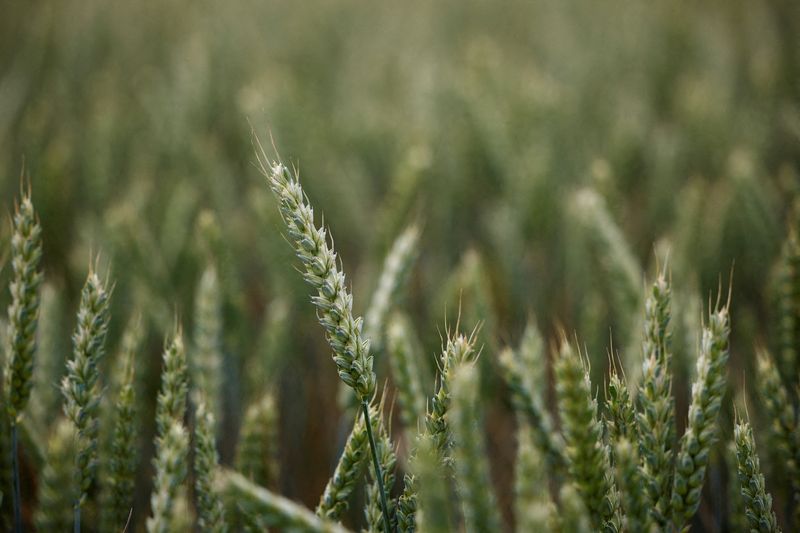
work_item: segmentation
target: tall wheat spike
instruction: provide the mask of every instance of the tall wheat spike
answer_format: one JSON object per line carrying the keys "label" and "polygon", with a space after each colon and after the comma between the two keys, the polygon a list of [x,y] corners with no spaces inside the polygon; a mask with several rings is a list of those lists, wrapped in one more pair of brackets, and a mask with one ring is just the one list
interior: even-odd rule
{"label": "tall wheat spike", "polygon": [[147,521],[147,529],[149,533],[165,533],[173,527],[173,508],[187,473],[186,465],[189,446],[189,436],[183,424],[186,408],[188,385],[188,371],[181,330],[179,326],[164,351],[160,390],[157,397],[156,414],[156,453],[153,463],[156,471],[153,491],[151,495],[151,514]]}
{"label": "tall wheat spike", "polygon": [[696,377],[692,387],[692,396],[689,412],[687,428],[681,440],[680,448],[676,457],[671,502],[672,526],[679,531],[690,520],[698,508],[711,448],[718,435],[717,418],[726,385],[726,365],[728,357],[729,319],[728,303],[711,312],[708,325],[704,327],[696,371]]}
{"label": "tall wheat spike", "polygon": [[745,506],[745,514],[750,525],[751,531],[768,532],[780,532],[772,507],[772,497],[766,490],[764,477],[761,472],[753,433],[749,423],[739,419],[734,426],[734,437],[738,466],[739,481]]}
{"label": "tall wheat spike", "polygon": [[246,410],[240,431],[235,463],[237,471],[258,485],[266,487],[271,487],[277,484],[279,475],[278,446],[278,438],[279,416],[275,400],[272,394],[267,392],[260,399],[252,403]]}
{"label": "tall wheat spike", "polygon": [[672,356],[670,327],[671,313],[671,286],[662,271],[648,292],[645,302],[645,318],[642,372],[638,396],[638,407],[636,415],[639,439],[639,452],[642,462],[642,476],[652,507],[652,513],[659,526],[663,529],[668,524],[673,465],[673,448],[675,440],[674,401],[672,394],[672,376],[670,366]]}
{"label": "tall wheat spike", "polygon": [[589,374],[582,357],[574,352],[571,346],[565,339],[557,356],[555,369],[558,404],[565,437],[569,471],[588,510],[592,526],[595,530],[620,531],[617,496],[607,447],[604,441],[602,425],[598,417],[597,402],[592,396]]}
{"label": "tall wheat spike", "polygon": [[218,463],[219,459],[216,446],[216,433],[214,415],[202,399],[198,402],[195,412],[194,463],[196,505],[198,517],[197,524],[201,531],[213,533],[224,533],[228,531],[221,495],[217,493],[217,488],[214,482],[219,467]]}
{"label": "tall wheat spike", "polygon": [[137,334],[131,333],[135,330],[140,330],[139,326],[134,326],[130,335],[123,339],[123,351],[124,361],[122,365],[121,378],[111,418],[113,422],[113,433],[108,451],[108,462],[104,490],[104,503],[101,510],[104,531],[116,531],[127,522],[133,507],[136,471],[138,466],[138,428],[135,377],[135,351],[137,342],[134,338]]}
{"label": "tall wheat spike", "polygon": [[[349,498],[363,474],[368,461],[368,447],[365,417],[358,414],[332,477],[327,484],[316,510],[318,516],[334,521],[339,520],[343,512],[347,509]],[[373,413],[372,420],[378,420],[379,414],[376,407],[372,406]]]}
{"label": "tall wheat spike", "polygon": [[61,389],[64,396],[64,412],[73,425],[78,442],[75,463],[75,474],[79,491],[74,506],[75,519],[74,524],[75,531],[80,531],[81,510],[94,477],[97,451],[98,411],[101,394],[98,385],[99,374],[98,363],[104,353],[109,316],[109,305],[110,291],[106,289],[106,285],[92,269],[82,290],[78,314],[78,322],[73,338],[73,357],[67,364],[67,375],[62,379]]}
{"label": "tall wheat spike", "polygon": [[[354,317],[352,310],[352,297],[345,284],[345,276],[337,262],[337,257],[332,245],[328,244],[326,230],[316,227],[313,210],[299,182],[297,175],[280,162],[270,162],[256,136],[256,152],[260,167],[280,205],[280,210],[287,229],[289,239],[293,244],[297,256],[303,264],[305,281],[318,292],[312,299],[317,309],[318,320],[325,330],[327,339],[333,351],[333,357],[340,379],[354,390],[360,402],[364,417],[370,419],[369,404],[374,394],[376,377],[373,368],[373,358],[369,350],[369,340],[362,337],[362,319]],[[383,483],[378,454],[371,430],[369,420],[366,425],[372,458],[379,485]],[[385,487],[381,487],[380,492],[385,529],[390,529],[389,513]]]}
{"label": "tall wheat spike", "polygon": [[498,531],[500,527],[500,520],[496,498],[492,489],[482,427],[482,417],[478,406],[479,378],[476,367],[471,363],[461,364],[455,368],[452,383],[453,404],[450,418],[452,425],[455,467],[457,472],[457,487],[461,500],[466,532]]}
{"label": "tall wheat spike", "polygon": [[10,426],[13,509],[15,531],[20,532],[22,528],[18,441],[18,426],[21,422],[22,414],[30,396],[33,382],[34,356],[36,349],[36,333],[39,311],[39,288],[42,278],[39,268],[42,253],[41,230],[32,203],[29,190],[17,205],[13,219],[13,229],[11,244],[13,278],[9,286],[11,301],[8,310],[7,346],[6,367],[4,373],[4,399]]}

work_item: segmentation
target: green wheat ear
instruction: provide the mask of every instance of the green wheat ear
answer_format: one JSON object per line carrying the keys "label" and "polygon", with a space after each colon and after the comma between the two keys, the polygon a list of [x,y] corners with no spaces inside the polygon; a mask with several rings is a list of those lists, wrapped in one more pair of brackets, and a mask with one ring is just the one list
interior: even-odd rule
{"label": "green wheat ear", "polygon": [[401,421],[406,429],[416,429],[421,416],[425,414],[425,395],[423,391],[419,362],[421,350],[419,341],[409,318],[402,314],[396,313],[390,318],[387,330],[387,345],[392,374],[398,393],[398,403]]}
{"label": "green wheat ear", "polygon": [[643,486],[642,473],[639,467],[640,461],[637,449],[627,437],[623,436],[616,443],[614,449],[616,480],[621,494],[622,506],[624,513],[623,530],[627,531],[638,532],[658,531],[658,528],[651,514],[650,503],[646,492],[642,491]]}
{"label": "green wheat ear", "polygon": [[526,379],[532,369],[529,365],[523,366],[523,360],[512,350],[506,347],[500,354],[498,359],[504,379],[511,392],[511,401],[516,411],[526,418],[530,426],[537,445],[544,455],[551,473],[556,474],[563,470],[565,463],[563,452],[563,441],[558,433],[554,431],[552,421],[539,396],[534,394],[531,380]]}
{"label": "green wheat ear", "polygon": [[332,246],[328,244],[328,236],[326,230],[315,225],[313,208],[308,201],[296,174],[279,162],[270,162],[256,138],[259,148],[257,155],[261,170],[280,205],[280,210],[287,229],[287,234],[304,269],[304,280],[318,292],[312,299],[317,309],[318,318],[326,333],[327,339],[333,351],[333,357],[340,378],[355,391],[360,402],[369,402],[375,390],[375,375],[373,371],[373,359],[369,351],[369,341],[362,336],[362,319],[352,314],[352,297],[346,286],[345,275],[339,266],[337,256]]}
{"label": "green wheat ear", "polygon": [[54,424],[54,428],[47,444],[46,460],[41,475],[38,488],[38,500],[34,516],[34,521],[37,531],[69,531],[73,526],[73,506],[77,493],[74,474],[75,465],[74,460],[76,451],[73,425],[67,418],[59,418]]}
{"label": "green wheat ear", "polygon": [[514,484],[514,511],[518,531],[552,531],[555,527],[556,509],[550,497],[545,461],[535,442],[532,429],[529,422],[523,417],[518,415],[518,437]]}
{"label": "green wheat ear", "polygon": [[711,313],[708,326],[704,327],[696,371],[696,378],[692,387],[692,396],[687,425],[675,463],[675,470],[671,501],[672,523],[675,529],[681,530],[695,513],[699,505],[706,470],[712,445],[717,439],[717,417],[726,385],[726,365],[728,357],[729,317],[727,304]]}
{"label": "green wheat ear", "polygon": [[793,500],[793,520],[795,524],[800,525],[800,436],[797,418],[789,395],[771,355],[764,348],[757,351],[757,387],[760,396],[769,418],[769,431],[772,443],[778,456],[785,466],[787,476],[790,480]]}
{"label": "green wheat ear", "polygon": [[204,271],[199,281],[195,292],[194,315],[194,329],[193,348],[191,362],[192,380],[197,389],[203,391],[210,411],[216,419],[220,419],[222,415],[222,344],[222,320],[221,311],[222,301],[220,285],[217,270],[213,264],[209,264]]}
{"label": "green wheat ear", "polygon": [[500,518],[498,512],[498,507],[491,482],[485,448],[481,413],[479,407],[479,375],[473,363],[462,363],[454,369],[452,381],[452,410],[449,417],[453,433],[454,460],[457,473],[457,488],[461,499],[466,531],[471,532],[496,531],[500,530]]}
{"label": "green wheat ear", "polygon": [[181,330],[178,327],[172,340],[165,349],[163,356],[163,368],[161,378],[161,388],[157,397],[156,414],[157,433],[155,441],[156,453],[153,463],[156,471],[153,490],[151,497],[151,514],[147,521],[147,529],[149,533],[166,533],[173,525],[173,508],[179,493],[179,488],[185,480],[189,443],[188,435],[183,423],[186,407],[188,385],[187,368]]}
{"label": "green wheat ear", "polygon": [[61,388],[64,398],[64,412],[73,425],[77,438],[76,467],[75,471],[79,492],[75,505],[76,525],[78,529],[80,522],[80,510],[84,503],[95,474],[97,450],[98,411],[101,394],[98,384],[99,373],[98,364],[104,353],[109,316],[109,305],[110,291],[106,289],[105,283],[91,270],[82,291],[78,314],[78,322],[73,338],[73,357],[67,364],[67,375],[63,378]]}
{"label": "green wheat ear", "polygon": [[[328,481],[316,510],[316,516],[333,521],[339,520],[343,512],[347,510],[350,496],[362,477],[369,459],[368,439],[364,417],[357,412],[353,428],[347,439],[333,475]],[[372,414],[371,419],[377,421],[380,415],[377,411],[377,407],[371,405]]]}
{"label": "green wheat ear", "polygon": [[745,514],[750,525],[751,531],[768,532],[780,532],[772,507],[772,497],[766,490],[764,478],[761,472],[753,433],[749,423],[742,420],[737,420],[734,430],[734,437],[738,467],[738,476],[745,507]]}
{"label": "green wheat ear", "polygon": [[611,468],[608,450],[603,438],[603,428],[598,416],[597,402],[592,396],[588,370],[580,354],[576,354],[568,342],[564,340],[556,360],[555,370],[558,405],[565,437],[569,471],[586,506],[594,530],[619,531],[618,501]]}
{"label": "green wheat ear", "polygon": [[29,193],[23,194],[13,217],[13,234],[11,238],[11,246],[13,278],[10,284],[11,302],[8,309],[8,329],[7,333],[8,353],[6,362],[4,390],[7,396],[6,408],[13,426],[18,423],[30,396],[36,344],[36,333],[39,311],[39,287],[43,278],[39,268],[42,253],[41,232]]}
{"label": "green wheat ear", "polygon": [[278,450],[278,432],[279,426],[278,413],[274,397],[270,393],[266,393],[258,400],[250,405],[246,410],[240,431],[235,463],[237,471],[258,485],[266,487],[272,487],[278,483],[279,473]]}
{"label": "green wheat ear", "polygon": [[673,465],[673,447],[675,439],[674,402],[672,395],[672,372],[670,367],[672,358],[670,325],[671,315],[671,286],[662,271],[646,296],[642,373],[638,396],[637,418],[639,441],[639,452],[642,462],[642,476],[649,498],[653,505],[652,513],[661,529],[668,524]]}
{"label": "green wheat ear", "polygon": [[156,456],[154,460],[155,475],[153,491],[151,498],[151,515],[147,520],[146,526],[149,533],[166,533],[172,530],[173,522],[173,508],[178,495],[179,489],[186,476],[186,466],[189,443],[187,432],[180,422],[173,420],[163,427],[157,440]]}
{"label": "green wheat ear", "polygon": [[226,522],[222,499],[218,493],[214,481],[218,468],[218,455],[216,445],[215,421],[213,414],[202,400],[198,402],[195,414],[194,466],[196,503],[198,518],[198,526],[201,531],[215,533],[225,533],[228,529]]}
{"label": "green wheat ear", "polygon": [[127,330],[124,338],[122,351],[123,359],[116,384],[118,389],[111,418],[113,422],[113,433],[108,451],[108,463],[105,483],[104,504],[101,510],[103,523],[105,531],[116,531],[122,525],[126,524],[133,507],[136,471],[138,466],[138,442],[137,409],[135,382],[135,355],[141,330],[138,320]]}
{"label": "green wheat ear", "polygon": [[432,533],[448,533],[452,530],[450,517],[448,513],[450,496],[447,481],[449,473],[442,465],[439,452],[435,441],[431,435],[424,433],[418,438],[414,460],[410,464],[412,472],[413,483],[406,482],[406,487],[415,486],[414,496],[408,495],[409,500],[413,500],[414,512],[409,514],[409,519],[399,531],[412,532],[416,530]]}

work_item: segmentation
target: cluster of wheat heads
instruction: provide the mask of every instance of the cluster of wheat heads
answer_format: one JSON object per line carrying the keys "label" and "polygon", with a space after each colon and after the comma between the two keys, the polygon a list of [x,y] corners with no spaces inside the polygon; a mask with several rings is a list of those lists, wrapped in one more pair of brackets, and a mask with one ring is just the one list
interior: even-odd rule
{"label": "cluster of wheat heads", "polygon": [[[25,406],[36,387],[36,345],[41,283],[41,233],[29,192],[24,192],[13,217],[11,294],[3,371],[2,497],[14,510],[5,529],[23,531],[19,465],[20,445],[39,467],[33,523],[39,531],[125,530],[135,512],[148,532],[245,530],[348,531],[343,523],[362,486],[363,521],[368,531],[498,531],[505,524],[493,486],[484,428],[478,335],[447,331],[437,362],[438,373],[433,390],[426,390],[413,323],[394,308],[403,272],[413,260],[416,226],[402,233],[389,254],[366,324],[352,312],[354,301],[327,230],[319,225],[295,171],[280,162],[270,161],[258,144],[258,161],[282,213],[288,240],[294,247],[339,375],[360,408],[348,411],[352,428],[331,477],[313,511],[279,495],[274,489],[279,470],[276,454],[276,402],[273,391],[265,391],[245,411],[234,468],[220,466],[216,426],[221,407],[221,384],[215,374],[222,364],[221,287],[211,258],[198,284],[193,338],[187,349],[179,324],[165,342],[156,406],[152,490],[148,510],[137,512],[133,494],[139,466],[137,436],[141,421],[136,399],[135,362],[143,335],[141,319],[130,317],[115,364],[103,366],[113,288],[92,262],[82,291],[72,341],[73,349],[60,384],[64,414],[48,422],[46,431],[25,419]],[[517,420],[517,450],[513,513],[517,531],[684,531],[699,508],[710,460],[721,434],[718,419],[726,391],[730,302],[718,299],[702,322],[687,422],[679,439],[672,387],[671,288],[668,276],[662,271],[645,293],[640,377],[635,384],[621,372],[613,372],[600,396],[591,381],[587,354],[563,334],[551,354],[534,321],[530,321],[519,345],[482,355],[493,359],[507,388]],[[800,464],[796,383],[784,379],[769,352],[758,352],[758,385],[769,423],[772,449],[785,461],[796,515]],[[732,443],[742,522],[758,532],[779,530],[749,420],[737,418]],[[786,319],[780,365],[797,370],[794,325],[800,321],[796,300],[795,237],[792,233],[786,246],[782,298]],[[378,340],[398,391],[378,393],[370,334]],[[392,429],[388,397],[396,397],[408,450],[401,456]],[[553,369],[556,411],[551,413],[546,397],[548,365]]]}

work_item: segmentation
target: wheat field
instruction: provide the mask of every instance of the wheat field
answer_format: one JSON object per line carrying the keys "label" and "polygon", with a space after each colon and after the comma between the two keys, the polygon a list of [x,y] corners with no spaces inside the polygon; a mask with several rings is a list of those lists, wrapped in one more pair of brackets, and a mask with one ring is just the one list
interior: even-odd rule
{"label": "wheat field", "polygon": [[556,531],[800,531],[800,9],[790,1],[685,3],[464,1],[370,4],[356,0],[282,2],[56,2],[6,2],[0,17],[0,206],[0,288],[0,531],[111,532],[256,531]]}

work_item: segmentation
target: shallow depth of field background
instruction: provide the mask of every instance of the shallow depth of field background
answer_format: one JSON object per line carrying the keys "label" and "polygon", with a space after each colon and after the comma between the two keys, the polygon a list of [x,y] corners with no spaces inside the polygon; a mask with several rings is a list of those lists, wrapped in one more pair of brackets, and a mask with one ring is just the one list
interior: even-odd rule
{"label": "shallow depth of field background", "polygon": [[[628,243],[642,290],[658,264],[668,263],[675,293],[678,420],[683,427],[693,356],[691,329],[680,326],[694,301],[697,319],[733,269],[731,399],[749,383],[755,344],[773,345],[772,274],[800,177],[800,4],[791,0],[701,2],[464,1],[380,3],[324,0],[297,2],[143,0],[139,2],[3,2],[0,25],[0,210],[11,212],[24,162],[43,227],[45,278],[59,302],[63,344],[51,347],[59,358],[68,355],[78,293],[92,255],[98,253],[115,281],[108,359],[114,356],[119,335],[132,312],[145,316],[149,340],[138,361],[145,426],[142,449],[151,454],[152,419],[163,338],[178,317],[191,337],[193,291],[209,254],[219,263],[224,291],[226,413],[221,451],[224,463],[231,460],[242,409],[266,386],[278,391],[281,417],[281,493],[313,507],[331,471],[348,421],[339,418],[336,372],[267,185],[252,164],[251,127],[299,169],[309,197],[331,230],[354,293],[356,312],[363,313],[391,240],[411,221],[422,225],[420,252],[403,300],[424,343],[430,393],[440,337],[455,323],[461,302],[461,326],[468,331],[481,319],[482,362],[491,368],[499,346],[517,343],[527,319],[534,319],[552,341],[561,327],[587,347],[597,385],[605,378],[610,341],[623,360],[636,360],[636,322],[622,304],[608,251],[597,248],[595,210],[607,213]],[[501,382],[487,372],[483,388],[493,477],[508,519],[514,422]],[[723,528],[725,466],[713,459],[696,527],[711,530]],[[145,458],[138,500],[146,507],[150,464]],[[759,440],[768,480],[781,475]],[[760,426],[758,401],[748,390],[747,401],[756,427]],[[2,217],[0,258],[6,254],[10,224]],[[725,400],[723,437],[730,438],[731,401]],[[389,378],[384,360],[376,360],[380,383]],[[201,223],[211,212],[218,219],[218,232]],[[10,298],[4,287],[0,301],[4,310]],[[5,288],[10,270],[7,265],[0,277]]]}

